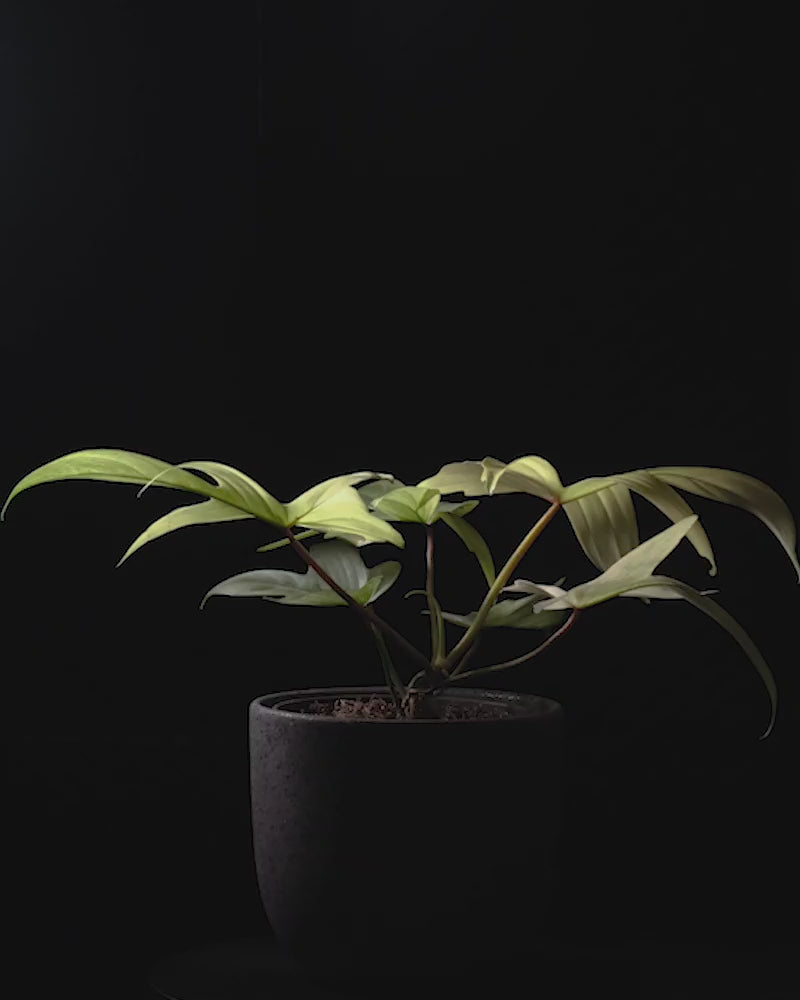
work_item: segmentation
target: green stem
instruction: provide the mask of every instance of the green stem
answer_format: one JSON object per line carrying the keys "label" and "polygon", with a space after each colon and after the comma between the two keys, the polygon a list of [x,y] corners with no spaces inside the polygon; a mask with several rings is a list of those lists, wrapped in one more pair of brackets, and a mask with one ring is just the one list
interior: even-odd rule
{"label": "green stem", "polygon": [[432,525],[426,525],[426,594],[430,618],[431,632],[431,662],[435,665],[439,663],[442,657],[444,641],[444,630],[441,609],[435,596],[434,587],[434,537]]}
{"label": "green stem", "polygon": [[402,681],[396,671],[381,631],[375,625],[370,623],[369,627],[373,634],[378,648],[386,682],[392,698],[398,718],[403,716],[403,707],[407,693]]}
{"label": "green stem", "polygon": [[426,671],[430,669],[430,662],[424,655],[387,622],[382,619],[368,606],[360,604],[329,575],[316,561],[306,549],[298,542],[293,533],[290,526],[284,529],[291,546],[302,560],[312,569],[359,615],[370,625],[374,625],[391,638],[414,660],[423,664]]}
{"label": "green stem", "polygon": [[524,537],[501,570],[486,595],[478,611],[474,620],[461,639],[441,664],[444,670],[450,671],[450,677],[456,676],[459,672],[458,663],[471,647],[488,614],[519,563],[528,550],[560,508],[560,502],[554,501],[548,509]]}
{"label": "green stem", "polygon": [[512,667],[527,661],[538,655],[560,638],[572,627],[579,613],[579,609],[575,608],[568,619],[558,630],[553,633],[542,643],[532,651],[510,660],[464,673],[460,673],[457,677],[451,675],[450,680],[460,681],[467,678]]}

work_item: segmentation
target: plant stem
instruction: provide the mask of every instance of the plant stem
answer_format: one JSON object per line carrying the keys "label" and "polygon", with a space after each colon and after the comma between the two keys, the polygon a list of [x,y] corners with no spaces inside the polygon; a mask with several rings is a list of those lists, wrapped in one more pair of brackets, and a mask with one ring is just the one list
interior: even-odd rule
{"label": "plant stem", "polygon": [[430,617],[431,631],[431,662],[435,665],[439,663],[443,652],[444,638],[443,620],[441,614],[441,609],[435,596],[434,587],[434,534],[432,525],[426,525],[426,595]]}
{"label": "plant stem", "polygon": [[450,670],[450,677],[456,676],[459,671],[459,661],[471,647],[488,614],[519,563],[532,544],[559,510],[561,505],[555,500],[548,509],[524,537],[501,570],[486,595],[472,623],[455,647],[440,665],[446,670]]}
{"label": "plant stem", "polygon": [[361,605],[328,574],[316,561],[300,542],[295,537],[290,526],[284,529],[292,547],[301,559],[357,613],[369,624],[377,627],[385,634],[393,639],[413,660],[423,664],[426,672],[430,670],[430,662],[424,655],[387,622],[382,619],[369,606]]}
{"label": "plant stem", "polygon": [[398,718],[402,718],[405,699],[407,692],[395,669],[382,634],[378,627],[370,622],[369,627],[374,636],[378,648],[385,677],[394,705]]}
{"label": "plant stem", "polygon": [[510,660],[497,664],[462,673],[457,676],[451,675],[450,679],[459,681],[467,678],[512,667],[534,658],[567,632],[573,625],[580,610],[576,608],[572,612],[566,622],[543,642],[532,651]]}

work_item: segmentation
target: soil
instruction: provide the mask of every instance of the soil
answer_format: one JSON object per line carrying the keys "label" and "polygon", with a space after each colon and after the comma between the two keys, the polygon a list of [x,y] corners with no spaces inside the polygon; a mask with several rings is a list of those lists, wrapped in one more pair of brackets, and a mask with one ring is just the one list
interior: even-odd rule
{"label": "soil", "polygon": [[[310,703],[302,709],[311,714],[325,715],[341,719],[397,719],[397,712],[391,699],[372,694],[369,698],[338,698],[334,700],[318,700]],[[440,703],[423,702],[417,711],[417,718],[438,719],[448,721],[507,718],[511,714],[508,709],[502,706],[470,701]]]}

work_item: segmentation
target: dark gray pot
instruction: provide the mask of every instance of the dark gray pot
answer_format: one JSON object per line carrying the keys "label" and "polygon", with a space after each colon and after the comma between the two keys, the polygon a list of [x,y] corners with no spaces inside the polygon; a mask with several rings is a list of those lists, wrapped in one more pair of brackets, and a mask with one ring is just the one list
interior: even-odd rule
{"label": "dark gray pot", "polygon": [[561,815],[562,708],[554,701],[536,696],[466,689],[448,690],[436,700],[468,699],[511,707],[514,717],[500,720],[342,720],[280,708],[282,703],[387,692],[384,687],[289,690],[258,698],[250,706],[251,794],[255,860],[262,902],[275,935],[289,956],[316,977],[353,980],[363,976],[431,975],[525,958],[545,920],[555,884],[554,856]]}

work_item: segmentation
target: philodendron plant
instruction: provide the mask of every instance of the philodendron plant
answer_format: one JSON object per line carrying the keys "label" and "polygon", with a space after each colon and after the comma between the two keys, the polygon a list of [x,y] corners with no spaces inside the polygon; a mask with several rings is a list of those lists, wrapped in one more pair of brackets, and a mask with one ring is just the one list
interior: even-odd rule
{"label": "philodendron plant", "polygon": [[[71,453],[44,464],[21,479],[11,491],[1,514],[16,495],[34,485],[60,480],[81,479],[138,484],[142,491],[153,485],[181,490],[206,498],[163,515],[133,541],[120,564],[145,543],[184,526],[257,518],[281,535],[256,551],[266,552],[288,545],[306,566],[304,574],[280,569],[252,569],[220,582],[204,596],[201,606],[212,596],[250,596],[284,604],[351,607],[373,633],[397,718],[414,717],[426,697],[455,683],[520,664],[540,654],[572,627],[582,610],[616,597],[686,600],[725,628],[744,650],[763,681],[770,699],[770,716],[762,739],[773,728],[777,703],[775,680],[762,655],[739,624],[705,592],[654,571],[685,537],[708,563],[710,576],[717,573],[711,545],[698,517],[678,490],[737,506],[758,516],[783,546],[800,578],[794,520],[784,500],[765,483],[739,472],[707,467],[659,467],[585,479],[564,487],[554,467],[542,457],[526,456],[507,464],[492,458],[446,464],[436,474],[410,487],[387,473],[355,472],[324,480],[285,505],[243,473],[227,465],[203,460],[172,464],[137,453],[111,449],[93,449]],[[423,525],[426,573],[423,589],[408,592],[425,596],[431,626],[430,652],[422,653],[371,607],[394,584],[402,567],[393,560],[366,567],[359,550],[371,543],[388,543],[403,549],[406,540],[392,523]],[[562,508],[585,554],[601,574],[572,588],[512,578],[517,566],[541,533]],[[466,614],[443,612],[435,593],[434,539],[440,523],[453,531],[476,557],[487,587],[476,611]],[[485,540],[466,518],[483,498],[522,492],[548,505],[498,571]],[[508,661],[468,669],[481,630],[496,626],[549,632],[533,650]],[[648,500],[672,522],[670,526],[640,543],[632,497],[634,493]],[[391,656],[391,644],[417,672],[404,683]],[[445,622],[461,628],[458,640],[448,649]],[[442,499],[453,494],[464,495],[461,502]],[[307,548],[302,542],[311,537],[321,539]]]}

